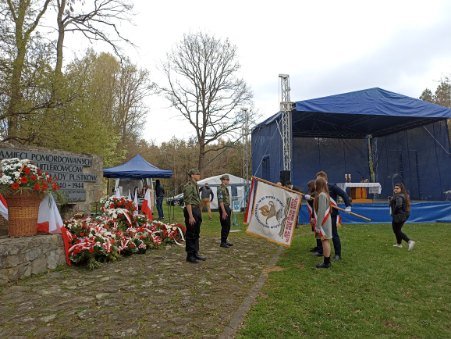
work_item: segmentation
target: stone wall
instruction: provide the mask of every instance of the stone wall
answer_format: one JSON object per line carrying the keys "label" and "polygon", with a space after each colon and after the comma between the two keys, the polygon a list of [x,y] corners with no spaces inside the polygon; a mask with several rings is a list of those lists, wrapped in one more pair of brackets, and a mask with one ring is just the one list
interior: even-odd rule
{"label": "stone wall", "polygon": [[4,285],[32,275],[42,273],[55,268],[59,265],[65,264],[65,260],[64,247],[61,235],[41,235],[29,237],[14,238],[0,237],[0,285]]}
{"label": "stone wall", "polygon": [[0,214],[0,237],[3,236],[8,235],[8,221],[5,219]]}

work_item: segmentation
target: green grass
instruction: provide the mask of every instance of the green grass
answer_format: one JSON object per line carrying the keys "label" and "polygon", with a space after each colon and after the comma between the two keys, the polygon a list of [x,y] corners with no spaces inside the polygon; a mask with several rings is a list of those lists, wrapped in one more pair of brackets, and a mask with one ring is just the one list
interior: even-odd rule
{"label": "green grass", "polygon": [[415,249],[408,253],[406,246],[402,249],[392,247],[395,240],[389,224],[347,225],[340,231],[344,259],[327,270],[318,270],[313,267],[323,259],[311,256],[308,250],[315,244],[309,227],[302,226],[296,233],[292,246],[284,252],[278,263],[282,270],[271,272],[256,303],[248,314],[238,337],[264,338],[297,337],[301,336],[314,337],[326,336],[341,337],[396,337],[451,338],[451,288],[450,284],[451,224],[407,224],[403,230],[413,239],[417,241]]}
{"label": "green grass", "polygon": [[[340,231],[343,250],[343,261],[336,263],[328,270],[318,270],[313,267],[323,259],[311,256],[309,249],[314,246],[315,241],[309,227],[303,226],[297,230],[291,247],[285,250],[277,264],[283,270],[271,272],[256,303],[248,314],[238,336],[243,338],[318,337],[322,336],[347,337],[396,337],[451,338],[451,291],[450,278],[451,246],[451,224],[407,224],[402,230],[417,242],[413,252],[408,252],[405,243],[403,249],[394,248],[395,238],[390,224],[361,224],[356,225],[345,225]],[[220,228],[218,212],[212,212],[213,218],[209,221],[207,213],[203,213],[201,237],[219,237]],[[172,221],[183,223],[183,215],[181,207],[175,207]],[[231,228],[245,231],[246,227],[242,225],[243,215],[239,212],[237,219],[239,225]],[[165,208],[165,215],[169,217],[169,211]],[[238,236],[246,236],[244,231]]]}
{"label": "green grass", "polygon": [[[212,211],[212,219],[210,220],[207,212],[203,212],[202,215],[203,219],[201,227],[201,237],[220,237],[221,227],[219,219],[219,215],[218,211]],[[183,209],[179,206],[169,209],[169,205],[164,205],[165,220],[164,221],[169,223],[175,223],[173,222],[184,224]],[[243,219],[243,212],[239,213],[236,213],[236,219],[237,225],[232,225],[230,230],[239,230],[244,231],[247,227],[242,223]],[[156,211],[154,213],[154,217],[157,216]],[[244,232],[239,232],[242,233],[244,236]],[[232,216],[232,222],[233,220],[233,214]]]}

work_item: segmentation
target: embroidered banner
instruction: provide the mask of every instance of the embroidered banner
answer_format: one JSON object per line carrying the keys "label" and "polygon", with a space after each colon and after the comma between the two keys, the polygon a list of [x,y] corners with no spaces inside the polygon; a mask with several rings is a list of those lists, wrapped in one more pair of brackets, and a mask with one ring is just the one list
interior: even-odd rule
{"label": "embroidered banner", "polygon": [[252,183],[254,187],[253,198],[250,202],[252,206],[249,206],[249,226],[246,232],[263,237],[273,242],[289,247],[291,244],[292,238],[297,221],[301,200],[301,195],[286,189],[280,186],[269,184],[255,177],[256,181]]}

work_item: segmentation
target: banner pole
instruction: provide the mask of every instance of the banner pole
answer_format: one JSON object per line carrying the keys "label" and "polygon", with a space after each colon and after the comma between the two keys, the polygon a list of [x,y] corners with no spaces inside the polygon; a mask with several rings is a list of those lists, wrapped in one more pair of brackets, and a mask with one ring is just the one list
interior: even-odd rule
{"label": "banner pole", "polygon": [[272,186],[284,189],[285,190],[289,191],[296,194],[304,195],[305,194],[299,191],[296,191],[281,185],[278,185],[274,183],[258,177],[252,177],[255,178],[257,180],[265,183]]}

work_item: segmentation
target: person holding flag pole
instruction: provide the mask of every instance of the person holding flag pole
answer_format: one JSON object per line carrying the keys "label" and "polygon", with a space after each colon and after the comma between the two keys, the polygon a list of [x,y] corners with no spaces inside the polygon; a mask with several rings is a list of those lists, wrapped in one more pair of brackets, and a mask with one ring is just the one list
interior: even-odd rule
{"label": "person holding flag pole", "polygon": [[314,201],[314,211],[316,216],[315,233],[316,238],[321,240],[324,262],[316,265],[316,268],[330,268],[331,264],[330,260],[331,252],[330,239],[332,239],[332,222],[330,200],[329,192],[326,180],[322,177],[318,177],[315,182],[316,194]]}
{"label": "person holding flag pole", "polygon": [[316,179],[323,178],[326,182],[328,187],[328,191],[330,196],[330,201],[333,206],[331,213],[332,221],[332,233],[333,235],[332,240],[334,248],[335,254],[334,260],[338,261],[342,259],[341,244],[340,238],[338,233],[337,224],[337,220],[339,216],[338,210],[339,210],[338,206],[337,201],[338,196],[342,197],[346,207],[344,211],[350,214],[351,210],[351,203],[349,197],[346,192],[341,189],[335,184],[328,183],[328,178],[327,173],[323,171],[319,171],[316,175]]}

